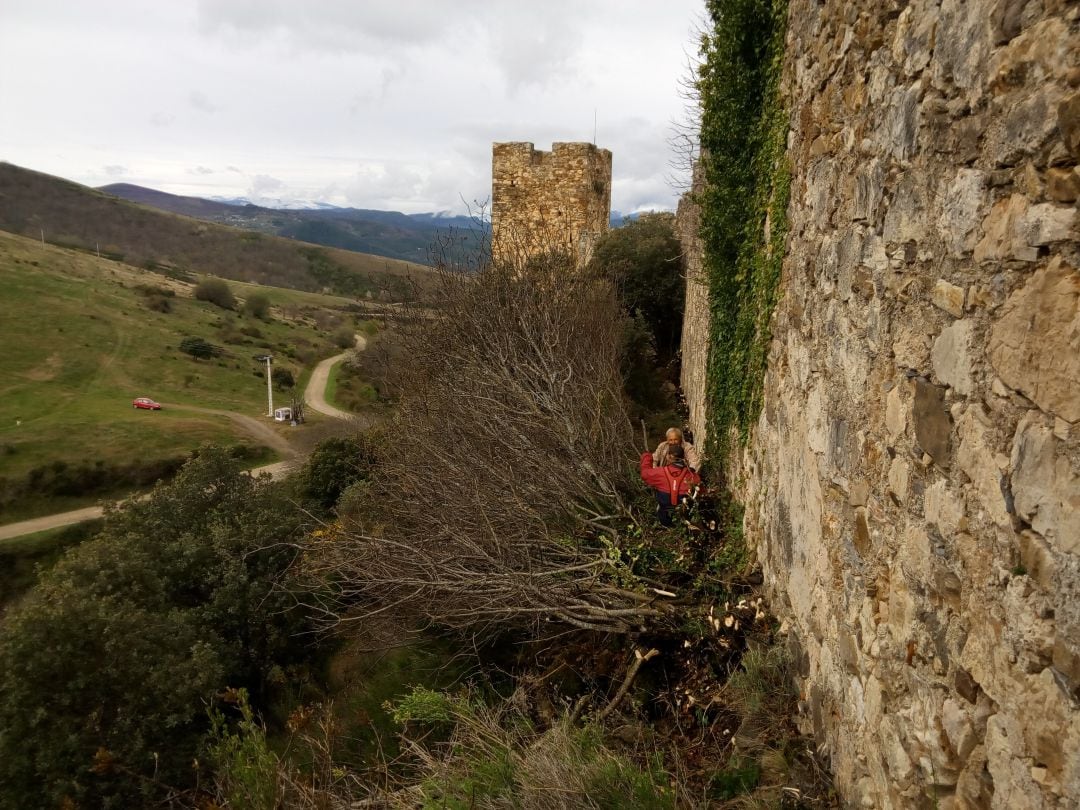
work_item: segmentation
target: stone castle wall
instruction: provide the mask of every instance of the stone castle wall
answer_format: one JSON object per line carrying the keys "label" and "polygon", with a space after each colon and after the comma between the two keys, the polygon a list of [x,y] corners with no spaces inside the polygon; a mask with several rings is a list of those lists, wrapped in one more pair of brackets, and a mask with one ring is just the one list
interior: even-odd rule
{"label": "stone castle wall", "polygon": [[686,280],[685,308],[681,340],[680,385],[688,407],[688,425],[693,430],[695,446],[705,448],[707,435],[706,387],[710,323],[708,286],[703,267],[703,246],[700,234],[700,208],[694,201],[693,195],[700,190],[703,181],[700,172],[695,168],[691,190],[680,199],[676,216],[676,232],[682,248],[681,268]]}
{"label": "stone castle wall", "polygon": [[803,682],[803,721],[827,750],[845,801],[854,808],[1076,808],[1080,803],[1080,273],[1076,202],[1080,192],[1080,6],[1056,0],[790,0],[785,86],[791,117],[789,152],[793,170],[789,241],[766,376],[764,406],[750,446],[736,464],[743,480],[747,535],[756,543],[775,610],[788,625]]}
{"label": "stone castle wall", "polygon": [[589,143],[554,143],[551,152],[537,151],[531,143],[494,143],[493,148],[492,181],[492,250],[494,256],[513,261],[554,249],[565,250],[583,265],[589,260],[596,242],[609,228],[612,163],[611,152]]}

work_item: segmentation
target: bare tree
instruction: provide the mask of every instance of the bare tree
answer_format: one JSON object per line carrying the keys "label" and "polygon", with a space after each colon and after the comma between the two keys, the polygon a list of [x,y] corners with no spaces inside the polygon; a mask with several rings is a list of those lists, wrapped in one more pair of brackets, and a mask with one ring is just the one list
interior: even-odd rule
{"label": "bare tree", "polygon": [[694,169],[700,157],[701,97],[699,85],[702,50],[711,26],[703,13],[695,19],[690,31],[694,50],[685,52],[685,68],[678,81],[678,93],[683,102],[682,113],[671,122],[668,144],[670,149],[668,185],[681,194],[691,190]]}
{"label": "bare tree", "polygon": [[539,625],[554,621],[575,627],[622,632],[666,611],[654,593],[636,585],[620,559],[621,532],[636,523],[629,503],[635,454],[618,367],[623,314],[610,283],[576,272],[568,257],[548,255],[523,264],[485,266],[477,273],[461,273],[453,261],[440,268],[437,319],[416,319],[403,328],[403,364],[397,373],[398,416],[359,506],[338,530],[328,532],[307,554],[307,569],[326,576],[326,611],[336,620],[384,609],[411,610],[430,621],[480,632],[496,624]]}

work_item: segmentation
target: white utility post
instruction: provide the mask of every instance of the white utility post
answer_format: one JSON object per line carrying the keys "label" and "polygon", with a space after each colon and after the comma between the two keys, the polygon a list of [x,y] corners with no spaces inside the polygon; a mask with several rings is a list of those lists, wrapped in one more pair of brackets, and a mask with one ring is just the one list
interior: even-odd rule
{"label": "white utility post", "polygon": [[272,389],[272,370],[271,365],[273,356],[267,355],[265,356],[266,366],[267,392],[268,396],[268,416],[272,418],[274,417],[274,413]]}

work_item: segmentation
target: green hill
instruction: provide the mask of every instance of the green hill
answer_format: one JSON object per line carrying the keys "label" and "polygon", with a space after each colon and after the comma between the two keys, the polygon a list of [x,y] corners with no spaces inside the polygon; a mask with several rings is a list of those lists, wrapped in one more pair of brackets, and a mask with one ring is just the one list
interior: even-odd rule
{"label": "green hill", "polygon": [[[269,322],[242,316],[191,298],[192,285],[154,272],[0,232],[0,359],[0,476],[9,486],[47,465],[124,464],[174,458],[207,441],[253,443],[252,438],[223,416],[167,408],[158,412],[135,411],[131,399],[145,395],[162,402],[234,411],[258,417],[266,412],[266,388],[261,364],[253,357],[268,352],[300,382],[318,359],[340,351],[330,339],[335,330],[355,325],[356,302],[331,296],[232,283],[233,290],[241,299],[257,288],[273,303]],[[219,357],[198,361],[178,350],[185,336],[200,336],[220,349]],[[58,511],[69,503],[42,510],[4,502],[4,482],[0,479],[0,522],[9,522],[31,511]]]}
{"label": "green hill", "polygon": [[436,214],[407,214],[393,211],[332,207],[313,209],[267,208],[252,204],[233,203],[176,195],[128,183],[118,183],[100,187],[99,191],[164,211],[268,234],[288,237],[316,244],[413,262],[426,262],[430,248],[453,232],[455,239],[474,243],[486,233],[486,225],[469,216],[451,216]]}
{"label": "green hill", "polygon": [[56,245],[88,251],[142,267],[161,270],[185,279],[190,273],[208,273],[226,278],[309,291],[322,291],[382,300],[402,300],[412,296],[411,280],[422,285],[428,270],[424,266],[230,227],[165,212],[123,200],[73,182],[0,162],[0,229]]}

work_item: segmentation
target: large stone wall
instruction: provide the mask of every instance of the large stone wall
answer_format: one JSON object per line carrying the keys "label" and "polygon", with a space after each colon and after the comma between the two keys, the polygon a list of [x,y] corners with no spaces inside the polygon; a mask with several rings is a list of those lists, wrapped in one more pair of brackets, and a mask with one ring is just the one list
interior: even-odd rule
{"label": "large stone wall", "polygon": [[703,266],[702,240],[699,234],[700,224],[700,210],[693,195],[700,190],[703,181],[700,171],[695,168],[691,190],[679,202],[676,217],[676,230],[682,249],[681,268],[686,280],[686,292],[681,344],[680,383],[688,408],[688,424],[693,432],[695,445],[700,448],[706,447],[707,410],[706,387],[710,325],[708,285]]}
{"label": "large stone wall", "polygon": [[554,248],[565,250],[582,265],[587,262],[597,241],[609,228],[612,169],[612,153],[589,143],[554,143],[551,152],[538,151],[531,143],[511,142],[493,144],[492,182],[492,251],[495,256],[508,261],[519,261]]}
{"label": "large stone wall", "polygon": [[803,720],[827,750],[845,800],[853,808],[1080,808],[1080,260],[1075,203],[1080,192],[1080,7],[1060,0],[791,0],[784,87],[791,112],[790,150],[793,172],[789,241],[765,384],[764,408],[741,467],[748,534],[755,541],[775,608],[788,626],[803,680]]}

